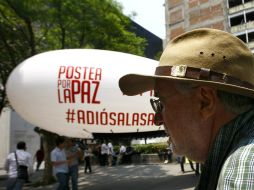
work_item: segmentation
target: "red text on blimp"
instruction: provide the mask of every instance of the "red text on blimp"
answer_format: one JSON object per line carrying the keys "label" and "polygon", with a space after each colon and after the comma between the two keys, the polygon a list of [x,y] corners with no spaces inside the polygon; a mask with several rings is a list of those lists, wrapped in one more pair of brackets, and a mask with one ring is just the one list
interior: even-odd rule
{"label": "red text on blimp", "polygon": [[60,66],[58,74],[58,80],[57,84],[58,90],[58,102],[61,103],[76,103],[78,98],[79,99],[81,103],[96,104],[100,104],[100,102],[97,98],[97,95],[100,84],[102,72],[101,68],[88,67],[84,67],[76,66],[78,67],[70,66]]}
{"label": "red text on blimp", "polygon": [[138,112],[134,113],[122,112],[115,112],[101,111],[103,112],[90,110],[74,109],[68,109],[66,112],[66,121],[69,123],[74,123],[90,125],[94,125],[115,126],[153,126],[154,124],[154,113],[144,113]]}

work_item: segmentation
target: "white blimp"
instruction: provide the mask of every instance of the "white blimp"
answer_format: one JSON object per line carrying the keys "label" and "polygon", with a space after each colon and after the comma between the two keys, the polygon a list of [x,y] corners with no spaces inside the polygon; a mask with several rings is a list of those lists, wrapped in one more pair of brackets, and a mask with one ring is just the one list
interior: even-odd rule
{"label": "white blimp", "polygon": [[91,133],[119,133],[142,132],[164,130],[163,127],[155,126],[153,122],[154,114],[149,102],[150,96],[153,96],[153,92],[147,92],[138,96],[127,96],[123,95],[118,86],[119,78],[125,74],[132,73],[153,74],[158,62],[150,59],[134,55],[112,51],[88,49],[71,49],[67,50],[57,50],[39,54],[32,57],[26,60],[17,66],[9,76],[6,88],[8,98],[12,106],[19,115],[32,124],[51,132],[70,137],[85,138],[91,137]]}

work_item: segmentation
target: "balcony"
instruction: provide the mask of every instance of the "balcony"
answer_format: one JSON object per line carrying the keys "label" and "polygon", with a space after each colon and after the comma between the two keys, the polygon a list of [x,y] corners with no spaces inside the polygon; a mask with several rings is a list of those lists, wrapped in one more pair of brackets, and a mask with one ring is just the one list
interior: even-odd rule
{"label": "balcony", "polygon": [[253,1],[243,4],[230,8],[229,9],[229,14],[231,14],[239,12],[243,10],[250,9],[250,8],[254,8],[254,1]]}
{"label": "balcony", "polygon": [[231,33],[236,33],[249,29],[253,29],[254,27],[254,21],[250,21],[252,22],[249,22],[239,25],[231,27]]}

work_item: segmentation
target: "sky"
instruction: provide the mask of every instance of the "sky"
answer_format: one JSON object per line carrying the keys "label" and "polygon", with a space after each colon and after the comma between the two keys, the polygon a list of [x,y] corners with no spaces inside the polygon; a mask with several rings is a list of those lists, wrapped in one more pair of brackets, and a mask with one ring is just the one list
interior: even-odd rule
{"label": "sky", "polygon": [[164,4],[165,0],[115,0],[124,6],[123,7],[123,13],[128,16],[129,15],[134,11],[137,15],[133,18],[134,17],[130,17],[137,23],[146,29],[159,37],[163,39],[165,39],[165,13]]}

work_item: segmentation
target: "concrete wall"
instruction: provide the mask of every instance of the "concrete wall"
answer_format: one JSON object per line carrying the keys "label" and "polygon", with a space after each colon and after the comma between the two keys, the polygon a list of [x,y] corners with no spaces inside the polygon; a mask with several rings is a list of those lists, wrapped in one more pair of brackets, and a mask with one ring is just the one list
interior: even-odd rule
{"label": "concrete wall", "polygon": [[32,154],[32,157],[40,147],[40,136],[35,132],[34,131],[34,125],[31,124],[22,119],[16,112],[12,111],[11,116],[11,124],[10,143],[11,141],[10,148],[10,152],[14,151],[16,149],[16,145],[19,141],[23,141],[26,142],[27,147],[27,151]]}
{"label": "concrete wall", "polygon": [[40,136],[35,132],[34,131],[34,125],[30,124],[24,120],[14,111],[8,108],[5,108],[0,118],[0,144],[1,142],[0,151],[0,168],[2,168],[4,164],[6,158],[9,153],[14,151],[16,149],[16,145],[19,141],[23,141],[26,142],[27,146],[27,151],[31,153],[33,157],[34,156],[36,152],[40,147]]}
{"label": "concrete wall", "polygon": [[0,168],[2,168],[4,164],[6,158],[9,152],[10,146],[10,126],[11,110],[8,108],[4,108],[1,114],[0,119],[0,145],[1,143],[0,150]]}
{"label": "concrete wall", "polygon": [[139,155],[133,155],[132,158],[132,163],[138,164],[142,164],[157,163],[161,163],[165,161],[161,159],[158,154],[141,154]]}

